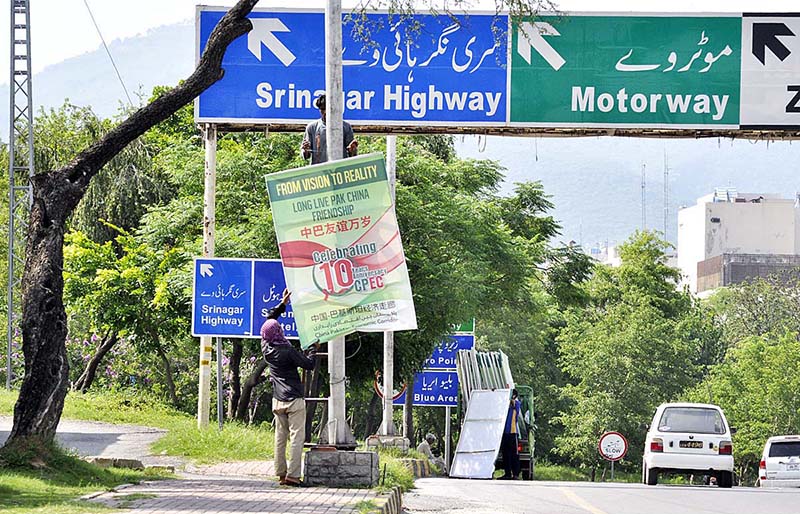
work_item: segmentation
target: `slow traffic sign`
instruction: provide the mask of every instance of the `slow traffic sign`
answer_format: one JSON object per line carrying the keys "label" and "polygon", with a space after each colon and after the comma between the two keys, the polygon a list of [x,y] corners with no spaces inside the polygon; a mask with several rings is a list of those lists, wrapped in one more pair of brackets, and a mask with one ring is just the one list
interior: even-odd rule
{"label": "slow traffic sign", "polygon": [[[260,337],[259,332],[260,326],[266,319],[268,311],[279,304],[285,285],[281,260],[228,259],[196,258],[194,262],[194,275],[192,317],[192,336],[220,336],[252,338]],[[289,304],[286,313],[277,319],[281,324],[287,337],[296,338],[297,332],[293,314]]]}
{"label": "slow traffic sign", "polygon": [[611,431],[603,434],[600,439],[598,445],[598,450],[603,458],[612,462],[620,460],[626,455],[628,448],[628,443],[626,438],[620,433],[615,431]]}

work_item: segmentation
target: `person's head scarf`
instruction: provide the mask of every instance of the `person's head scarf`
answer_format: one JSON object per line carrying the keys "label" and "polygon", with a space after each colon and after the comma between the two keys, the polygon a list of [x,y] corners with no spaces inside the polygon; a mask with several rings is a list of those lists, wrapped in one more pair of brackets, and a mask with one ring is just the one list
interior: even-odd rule
{"label": "person's head scarf", "polygon": [[272,345],[290,344],[285,337],[283,330],[279,322],[274,319],[268,319],[263,324],[260,331],[262,342]]}

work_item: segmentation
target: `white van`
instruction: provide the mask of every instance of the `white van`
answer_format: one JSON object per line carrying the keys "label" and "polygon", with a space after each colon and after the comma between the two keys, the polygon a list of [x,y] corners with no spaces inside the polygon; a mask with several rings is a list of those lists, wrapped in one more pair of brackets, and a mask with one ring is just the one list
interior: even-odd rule
{"label": "white van", "polygon": [[728,488],[732,487],[734,465],[732,439],[732,432],[721,408],[715,405],[692,403],[667,403],[658,407],[648,428],[643,457],[643,482],[649,485],[656,485],[660,474],[701,474],[716,478],[716,482],[719,487]]}
{"label": "white van", "polygon": [[769,438],[766,443],[759,466],[759,482],[762,487],[800,487],[800,435],[784,435]]}

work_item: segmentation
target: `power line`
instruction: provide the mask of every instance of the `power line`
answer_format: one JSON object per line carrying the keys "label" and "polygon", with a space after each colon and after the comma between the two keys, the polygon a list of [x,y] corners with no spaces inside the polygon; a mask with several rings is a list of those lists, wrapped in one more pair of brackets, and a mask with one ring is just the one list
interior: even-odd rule
{"label": "power line", "polygon": [[133,106],[133,103],[126,87],[116,64],[108,46],[97,23],[87,0],[83,0],[91,19],[105,49],[115,71],[118,79],[124,91],[130,105]]}

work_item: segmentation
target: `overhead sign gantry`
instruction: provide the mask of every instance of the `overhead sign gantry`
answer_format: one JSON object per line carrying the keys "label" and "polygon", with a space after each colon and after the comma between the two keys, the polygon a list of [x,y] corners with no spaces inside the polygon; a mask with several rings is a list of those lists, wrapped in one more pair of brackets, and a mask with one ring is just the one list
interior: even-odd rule
{"label": "overhead sign gantry", "polygon": [[[422,27],[413,41],[407,39],[405,27],[389,14],[369,14],[371,32],[368,43],[352,36],[352,23],[344,21],[343,64],[345,119],[364,130],[380,132],[420,132],[577,135],[630,135],[684,137],[716,136],[796,138],[800,130],[800,13],[697,14],[609,13],[571,13],[567,15],[544,15],[513,25],[506,15],[476,13],[462,16],[418,15],[414,19]],[[255,28],[230,46],[223,62],[225,77],[200,96],[196,104],[196,120],[234,130],[270,125],[271,130],[299,130],[318,116],[312,100],[325,89],[324,13],[320,10],[271,10],[255,10],[251,16]],[[225,8],[199,7],[198,12],[198,55]],[[497,39],[497,24],[510,36]]]}

